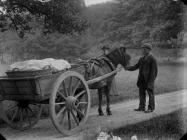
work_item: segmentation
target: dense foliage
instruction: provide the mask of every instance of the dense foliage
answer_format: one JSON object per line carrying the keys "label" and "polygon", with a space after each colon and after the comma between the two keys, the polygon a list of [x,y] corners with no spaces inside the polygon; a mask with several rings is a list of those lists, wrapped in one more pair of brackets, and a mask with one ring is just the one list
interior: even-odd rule
{"label": "dense foliage", "polygon": [[84,2],[83,0],[49,0],[45,1],[35,0],[6,0],[2,1],[2,0],[0,2],[0,6],[3,8],[4,12],[1,12],[1,19],[4,19],[4,26],[2,23],[1,26],[3,29],[3,31],[6,30],[6,27],[12,28],[16,30],[19,34],[19,35],[23,36],[26,31],[31,31],[34,27],[34,29],[38,27],[38,28],[42,29],[43,32],[48,33],[58,32],[64,34],[71,34],[75,32],[81,33],[87,26],[87,23],[85,19],[81,16],[82,9],[86,8],[85,7]]}
{"label": "dense foliage", "polygon": [[174,41],[178,41],[175,45],[181,46],[181,44],[177,44],[181,41],[183,33],[183,5],[181,1],[163,0],[162,1],[158,0],[153,0],[149,1],[145,0],[118,0],[113,9],[113,13],[109,15],[107,19],[105,20],[105,24],[102,28],[105,34],[104,40],[109,40],[113,42],[120,42],[126,46],[133,47],[140,46],[140,43],[150,41],[154,43],[158,46],[159,45],[165,47],[162,45],[172,46]]}
{"label": "dense foliage", "polygon": [[[17,56],[23,59],[51,57],[60,58],[82,57],[92,48],[94,55],[98,52],[97,49],[104,44],[108,44],[114,47],[121,45],[128,47],[139,47],[144,42],[151,41],[155,46],[172,48],[173,47],[182,47],[182,41],[184,33],[184,16],[186,16],[183,11],[184,3],[179,0],[178,1],[170,0],[116,0],[112,2],[85,7],[83,0],[6,0],[0,0],[0,7],[4,7],[0,11],[0,36],[0,52],[8,52]],[[19,36],[18,38],[14,32],[15,31]]]}
{"label": "dense foliage", "polygon": [[87,34],[86,31],[88,24],[86,18],[84,18],[82,13],[86,8],[83,0],[26,0],[1,0],[0,3],[0,32],[0,53],[4,52],[14,54],[21,59],[42,58],[47,57],[62,58],[77,57],[87,52],[87,40],[82,38]]}

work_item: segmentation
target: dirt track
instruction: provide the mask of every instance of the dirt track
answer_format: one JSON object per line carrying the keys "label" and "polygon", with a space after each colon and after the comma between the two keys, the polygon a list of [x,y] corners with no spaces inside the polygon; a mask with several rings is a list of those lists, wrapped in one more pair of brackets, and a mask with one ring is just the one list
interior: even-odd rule
{"label": "dirt track", "polygon": [[[156,96],[156,109],[154,113],[147,114],[140,112],[136,112],[132,110],[138,106],[138,100],[127,101],[127,102],[115,104],[111,106],[113,112],[113,116],[108,116],[98,117],[97,115],[96,108],[92,108],[91,111],[90,116],[85,126],[84,127],[82,132],[74,136],[66,137],[64,137],[58,133],[54,127],[49,119],[44,119],[39,121],[37,125],[33,128],[29,130],[21,132],[10,128],[9,127],[1,128],[0,131],[8,140],[29,140],[33,139],[40,140],[56,140],[60,139],[67,140],[80,140],[87,139],[87,140],[92,138],[97,134],[101,127],[102,128],[114,129],[128,125],[133,124],[150,119],[151,118],[170,113],[177,110],[181,108],[187,107],[187,90],[182,90],[184,91],[179,91]],[[183,127],[186,130],[185,126],[187,126],[187,124],[182,123]],[[183,116],[180,117],[183,118]]]}

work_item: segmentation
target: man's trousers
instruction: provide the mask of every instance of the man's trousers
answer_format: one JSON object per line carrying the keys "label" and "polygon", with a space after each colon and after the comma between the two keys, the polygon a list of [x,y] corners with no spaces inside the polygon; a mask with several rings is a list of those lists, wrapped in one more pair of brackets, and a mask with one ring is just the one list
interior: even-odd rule
{"label": "man's trousers", "polygon": [[144,109],[145,109],[146,103],[146,91],[147,91],[149,98],[149,100],[148,109],[153,110],[155,109],[155,101],[154,90],[153,89],[145,88],[144,86],[140,86],[139,89],[139,100],[140,100],[139,104],[139,108]]}

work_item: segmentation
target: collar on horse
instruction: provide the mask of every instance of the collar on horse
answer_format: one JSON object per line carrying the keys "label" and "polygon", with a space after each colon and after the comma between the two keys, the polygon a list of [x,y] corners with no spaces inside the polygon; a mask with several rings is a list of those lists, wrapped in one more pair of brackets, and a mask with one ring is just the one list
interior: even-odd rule
{"label": "collar on horse", "polygon": [[106,55],[103,55],[97,58],[91,59],[90,62],[93,63],[94,66],[95,64],[99,66],[99,67],[103,67],[105,63],[110,67],[112,71],[116,69],[112,62],[111,61]]}

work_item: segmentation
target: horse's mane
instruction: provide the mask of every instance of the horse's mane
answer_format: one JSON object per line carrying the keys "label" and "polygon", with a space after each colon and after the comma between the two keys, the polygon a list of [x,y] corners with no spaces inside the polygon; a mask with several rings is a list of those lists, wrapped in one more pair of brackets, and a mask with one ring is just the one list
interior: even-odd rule
{"label": "horse's mane", "polygon": [[126,53],[126,48],[124,47],[119,47],[121,48],[116,48],[110,52],[110,53],[106,55],[113,63],[113,64],[117,66],[119,63],[123,65],[126,65],[130,59],[129,57],[131,57],[127,54]]}
{"label": "horse's mane", "polygon": [[119,63],[120,61],[121,63],[121,59],[120,55],[121,57],[120,52],[121,51],[120,48],[115,48],[115,49],[111,51],[111,52],[106,55],[114,64],[115,65],[117,66]]}

